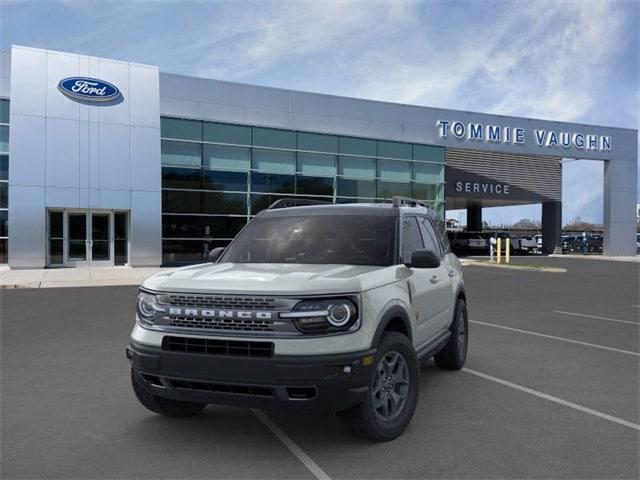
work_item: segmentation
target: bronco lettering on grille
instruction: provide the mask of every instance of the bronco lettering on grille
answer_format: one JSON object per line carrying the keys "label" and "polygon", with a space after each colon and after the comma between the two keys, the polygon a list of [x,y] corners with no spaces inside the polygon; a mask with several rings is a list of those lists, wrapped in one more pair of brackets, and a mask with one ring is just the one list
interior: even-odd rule
{"label": "bronco lettering on grille", "polygon": [[248,319],[269,320],[273,318],[273,312],[265,311],[251,311],[231,310],[209,309],[185,308],[169,307],[169,315],[185,317],[214,318]]}

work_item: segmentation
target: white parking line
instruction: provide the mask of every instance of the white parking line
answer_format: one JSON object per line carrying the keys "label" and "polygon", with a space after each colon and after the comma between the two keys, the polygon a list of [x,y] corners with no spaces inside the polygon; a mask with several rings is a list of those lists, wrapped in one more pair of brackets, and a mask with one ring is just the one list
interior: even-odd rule
{"label": "white parking line", "polygon": [[318,480],[332,480],[289,436],[287,436],[262,410],[256,409],[251,409],[256,416],[291,452]]}
{"label": "white parking line", "polygon": [[560,337],[514,328],[496,324],[488,323],[474,320],[470,320],[468,322],[491,327],[535,336],[552,339],[585,346],[631,355],[640,357],[640,353],[620,349],[574,340],[563,337]]}
{"label": "white parking line", "polygon": [[640,425],[636,424],[614,416],[571,402],[510,382],[481,372],[464,367],[462,370],[467,373],[486,379],[491,381],[535,396],[588,414],[640,431]]}
{"label": "white parking line", "polygon": [[623,320],[606,317],[578,313],[565,311],[560,311],[554,310],[554,313],[587,318],[596,319],[614,322],[635,325],[639,327],[640,323],[632,321]]}

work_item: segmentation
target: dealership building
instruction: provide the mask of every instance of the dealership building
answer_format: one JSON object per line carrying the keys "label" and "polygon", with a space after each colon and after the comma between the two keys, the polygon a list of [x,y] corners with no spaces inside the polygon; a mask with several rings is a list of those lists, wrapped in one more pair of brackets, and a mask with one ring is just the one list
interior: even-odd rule
{"label": "dealership building", "polygon": [[0,262],[15,268],[104,265],[158,266],[200,262],[213,247],[226,245],[246,222],[277,199],[292,196],[338,202],[381,202],[397,194],[426,200],[442,218],[446,209],[467,209],[468,230],[481,230],[483,207],[541,204],[544,251],[555,252],[561,244],[562,192],[562,159],[571,158],[604,161],[604,253],[608,255],[636,255],[637,130],[539,120],[391,103],[280,89],[164,73],[154,66],[13,45],[11,52],[0,52]]}

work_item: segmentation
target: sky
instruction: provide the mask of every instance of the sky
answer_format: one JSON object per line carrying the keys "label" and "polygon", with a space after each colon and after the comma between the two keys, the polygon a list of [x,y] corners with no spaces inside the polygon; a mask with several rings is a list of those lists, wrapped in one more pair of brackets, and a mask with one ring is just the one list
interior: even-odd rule
{"label": "sky", "polygon": [[[445,108],[631,128],[638,128],[640,100],[639,73],[640,1],[632,0],[537,1],[533,0],[491,1],[249,1],[135,1],[111,2],[103,0],[27,1],[0,0],[0,48],[7,51],[12,44],[52,49],[156,65],[162,71],[299,90]],[[563,222],[577,218],[598,223],[602,222],[603,163],[573,160],[563,164]],[[494,224],[507,223],[523,218],[540,219],[541,206],[528,206],[484,209],[484,218]],[[458,211],[447,214],[458,219]]]}

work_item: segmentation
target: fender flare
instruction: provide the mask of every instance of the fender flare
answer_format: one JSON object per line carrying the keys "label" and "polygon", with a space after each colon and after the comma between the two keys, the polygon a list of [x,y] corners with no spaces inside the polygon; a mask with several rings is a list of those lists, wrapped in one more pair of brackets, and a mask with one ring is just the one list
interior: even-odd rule
{"label": "fender flare", "polygon": [[409,315],[406,310],[406,309],[399,305],[393,305],[383,314],[375,332],[372,342],[371,347],[375,348],[378,344],[388,324],[393,320],[397,318],[402,321],[407,332],[410,340],[412,340],[412,328]]}

